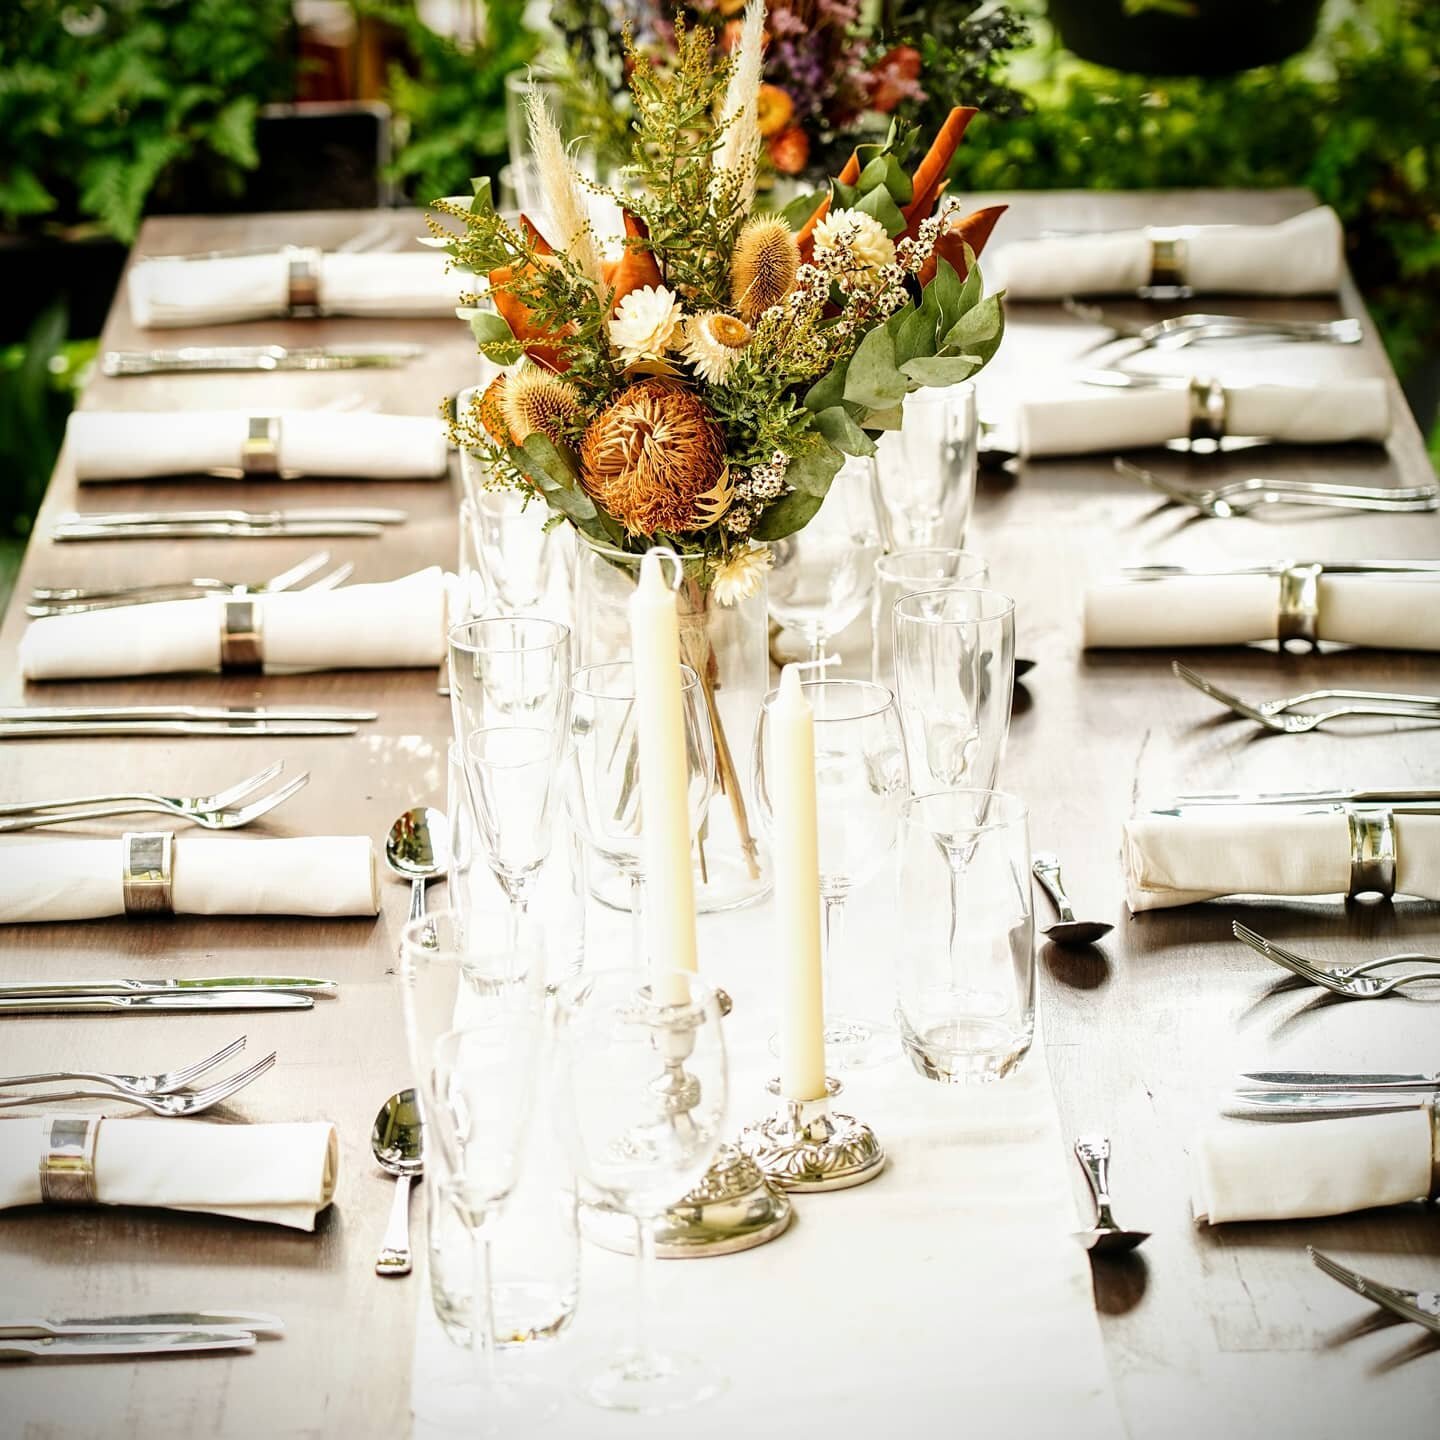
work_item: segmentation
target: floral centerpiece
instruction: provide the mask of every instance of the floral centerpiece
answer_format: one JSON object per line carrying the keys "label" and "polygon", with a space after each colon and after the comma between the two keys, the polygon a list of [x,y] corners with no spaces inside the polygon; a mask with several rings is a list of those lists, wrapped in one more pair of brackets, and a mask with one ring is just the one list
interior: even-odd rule
{"label": "floral centerpiece", "polygon": [[974,111],[954,108],[912,173],[906,163],[917,136],[898,123],[883,142],[858,148],[798,229],[779,216],[753,213],[760,154],[765,14],[761,0],[751,0],[737,44],[717,67],[708,31],[677,25],[674,60],[662,70],[630,49],[634,134],[622,190],[605,191],[623,218],[623,234],[596,234],[584,189],[542,96],[531,95],[528,121],[547,200],[543,227],[499,215],[483,180],[469,202],[438,201],[432,228],[457,265],[488,278],[488,286],[465,311],[482,353],[506,369],[455,422],[455,441],[486,459],[491,480],[538,497],[595,548],[618,562],[662,545],[685,557],[686,656],[701,678],[715,733],[719,786],[729,794],[742,846],[753,848],[742,793],[714,697],[722,679],[705,617],[763,588],[769,542],[796,532],[816,514],[847,456],[871,456],[878,433],[901,426],[907,391],[965,381],[992,357],[1004,332],[999,296],[985,296],[975,259],[1000,209],[968,213],[944,193],[946,169]]}

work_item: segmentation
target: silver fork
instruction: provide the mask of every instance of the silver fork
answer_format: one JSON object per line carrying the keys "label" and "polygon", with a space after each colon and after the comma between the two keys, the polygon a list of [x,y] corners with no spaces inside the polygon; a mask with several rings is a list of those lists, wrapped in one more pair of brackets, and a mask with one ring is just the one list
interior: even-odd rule
{"label": "silver fork", "polygon": [[149,1096],[129,1093],[107,1088],[80,1088],[38,1096],[30,1095],[0,1098],[0,1108],[18,1108],[39,1103],[45,1104],[82,1099],[96,1099],[116,1101],[146,1109],[160,1117],[179,1118],[200,1113],[217,1105],[247,1086],[273,1066],[278,1056],[273,1052],[249,1068],[198,1090]]}
{"label": "silver fork", "polygon": [[1237,921],[1232,923],[1232,931],[1236,938],[1278,966],[1332,993],[1351,999],[1367,1000],[1387,996],[1407,984],[1417,981],[1440,980],[1440,969],[1413,972],[1379,980],[1365,972],[1386,963],[1396,963],[1408,957],[1396,956],[1350,968],[1343,973],[1328,970],[1268,940]]}
{"label": "silver fork", "polygon": [[[1423,719],[1440,724],[1440,697],[1399,695],[1386,695],[1382,692],[1320,690],[1278,701],[1255,704],[1226,690],[1178,661],[1173,661],[1171,670],[1179,678],[1228,709],[1277,733],[1298,734],[1307,733],[1334,719],[1352,716],[1382,716]],[[1289,713],[1292,706],[1319,701],[1333,696],[1344,701],[1324,710],[1300,713]]]}
{"label": "silver fork", "polygon": [[16,803],[0,806],[0,833],[128,814],[155,813],[174,815],[209,830],[226,830],[242,827],[280,805],[308,783],[309,772],[304,772],[282,787],[243,806],[236,803],[252,795],[284,770],[283,761],[215,795],[196,797],[170,797],[148,792],[89,796],[32,804]]}
{"label": "silver fork", "polygon": [[1093,351],[1121,339],[1135,342],[1139,348],[1182,348],[1201,341],[1258,339],[1349,344],[1357,343],[1364,337],[1359,321],[1350,318],[1328,321],[1300,321],[1232,315],[1190,313],[1142,325],[1113,316],[1100,307],[1068,297],[1062,300],[1063,309],[1085,322],[1100,325],[1111,331],[1111,337],[1087,347]]}
{"label": "silver fork", "polygon": [[1337,980],[1343,980],[1400,964],[1440,964],[1440,957],[1421,952],[1399,952],[1350,966],[1326,967],[1315,961],[1266,938],[1239,922],[1231,922],[1234,935],[1265,955],[1272,951],[1290,961],[1319,970]]}
{"label": "silver fork", "polygon": [[1239,518],[1264,505],[1285,504],[1388,513],[1432,512],[1440,507],[1440,487],[1433,485],[1394,488],[1353,486],[1254,477],[1232,481],[1214,488],[1198,490],[1172,484],[1153,472],[1119,457],[1112,462],[1117,474],[1136,481],[1178,503],[1184,504],[1211,518]]}
{"label": "silver fork", "polygon": [[182,1089],[192,1081],[244,1049],[248,1037],[242,1036],[227,1046],[204,1059],[175,1070],[146,1075],[113,1074],[106,1072],[72,1071],[39,1072],[0,1077],[0,1088],[72,1081],[92,1081],[131,1096],[153,1096],[166,1094]]}
{"label": "silver fork", "polygon": [[1440,1334],[1440,1291],[1418,1292],[1386,1285],[1363,1276],[1307,1245],[1306,1250],[1313,1264],[1324,1273],[1383,1309]]}

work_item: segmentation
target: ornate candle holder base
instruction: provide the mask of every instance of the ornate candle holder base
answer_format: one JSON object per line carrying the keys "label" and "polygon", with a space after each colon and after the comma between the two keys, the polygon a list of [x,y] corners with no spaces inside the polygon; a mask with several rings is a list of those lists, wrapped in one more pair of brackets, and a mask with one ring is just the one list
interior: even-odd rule
{"label": "ornate candle holder base", "polygon": [[[826,1097],[808,1102],[783,1099],[774,1114],[742,1131],[739,1144],[774,1185],[788,1191],[811,1192],[852,1187],[876,1178],[885,1164],[885,1152],[871,1129],[855,1117],[831,1110],[830,1102],[843,1088],[837,1079],[826,1077]],[[780,1096],[779,1080],[772,1080],[766,1087],[772,1095]]]}
{"label": "ornate candle holder base", "polygon": [[[700,1258],[737,1253],[762,1245],[784,1233],[792,1218],[792,1205],[787,1196],[770,1184],[758,1166],[734,1145],[724,1145],[699,1185],[662,1216],[656,1231],[656,1254],[663,1259]],[[634,1249],[634,1220],[603,1205],[583,1205],[580,1224],[586,1237],[606,1249],[630,1255]]]}

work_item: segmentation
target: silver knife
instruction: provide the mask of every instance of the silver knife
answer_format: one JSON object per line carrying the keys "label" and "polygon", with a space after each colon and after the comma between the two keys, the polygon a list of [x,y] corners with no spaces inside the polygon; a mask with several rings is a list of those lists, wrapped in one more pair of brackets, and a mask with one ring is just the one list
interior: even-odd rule
{"label": "silver knife", "polygon": [[408,518],[406,511],[387,507],[300,507],[263,511],[250,511],[235,509],[65,513],[59,517],[59,523],[101,527],[124,527],[155,524],[208,524],[273,525],[293,523],[344,521],[376,525],[401,524]]}
{"label": "silver knife", "polygon": [[125,1335],[135,1333],[162,1334],[166,1333],[223,1330],[247,1332],[255,1336],[278,1336],[284,1333],[284,1323],[280,1318],[260,1313],[206,1311],[107,1316],[90,1318],[70,1317],[59,1319],[0,1319],[0,1339],[30,1339],[77,1334],[99,1334]]}
{"label": "silver knife", "polygon": [[92,526],[82,523],[60,522],[51,530],[50,539],[56,543],[150,539],[205,539],[290,537],[311,538],[331,537],[370,538],[383,534],[382,526],[376,523],[345,521],[320,521],[302,522],[282,521],[277,523],[211,522],[153,523],[119,526],[112,525]]}
{"label": "silver knife", "polygon": [[192,1012],[204,1010],[276,1010],[313,1008],[314,997],[286,992],[266,993],[251,990],[213,993],[108,995],[92,994],[28,998],[0,997],[0,1015],[27,1014],[78,1014],[170,1012]]}
{"label": "silver knife", "polygon": [[1256,1118],[1307,1116],[1329,1116],[1392,1112],[1421,1108],[1432,1102],[1423,1094],[1412,1092],[1408,1094],[1354,1090],[1332,1090],[1238,1089],[1229,1096],[1230,1113],[1244,1114]]}
{"label": "silver knife", "polygon": [[358,732],[354,724],[317,721],[237,720],[152,720],[85,722],[0,722],[0,740],[93,737],[120,735],[145,736],[187,735],[192,736],[348,736]]}
{"label": "silver knife", "polygon": [[1298,561],[1219,569],[1203,569],[1171,564],[1154,564],[1126,567],[1120,574],[1125,578],[1139,580],[1153,580],[1177,577],[1224,578],[1246,576],[1277,576],[1290,565],[1315,563],[1320,565],[1323,573],[1329,575],[1398,574],[1419,574],[1440,571],[1440,560],[1417,559],[1404,561],[1347,562],[1329,561],[1320,562]]}
{"label": "silver knife", "polygon": [[19,1360],[152,1355],[221,1350],[254,1349],[257,1338],[247,1330],[217,1330],[164,1331],[121,1334],[104,1332],[0,1341],[0,1360]]}
{"label": "silver knife", "polygon": [[1387,789],[1383,790],[1333,789],[1308,791],[1234,792],[1199,792],[1175,796],[1175,803],[1186,806],[1223,805],[1248,805],[1261,806],[1274,805],[1400,803],[1411,802],[1440,803],[1440,789]]}
{"label": "silver knife", "polygon": [[0,722],[143,720],[233,720],[239,721],[300,720],[350,722],[376,720],[378,712],[323,705],[287,706],[123,705],[101,705],[97,706],[26,706],[0,707]]}
{"label": "silver knife", "polygon": [[320,347],[250,346],[191,346],[143,351],[106,351],[102,357],[101,370],[108,377],[187,372],[194,373],[221,371],[321,371],[400,366],[418,358],[425,351],[418,345],[378,343]]}
{"label": "silver knife", "polygon": [[247,977],[225,976],[145,980],[124,978],[111,980],[36,982],[0,985],[0,998],[33,998],[66,996],[161,995],[192,991],[202,994],[215,994],[223,992],[287,993],[331,996],[337,993],[338,985],[332,980],[306,977],[264,976]]}
{"label": "silver knife", "polygon": [[1317,1090],[1333,1089],[1346,1090],[1415,1090],[1440,1089],[1440,1074],[1400,1073],[1275,1072],[1263,1071],[1243,1074],[1239,1079],[1258,1085]]}

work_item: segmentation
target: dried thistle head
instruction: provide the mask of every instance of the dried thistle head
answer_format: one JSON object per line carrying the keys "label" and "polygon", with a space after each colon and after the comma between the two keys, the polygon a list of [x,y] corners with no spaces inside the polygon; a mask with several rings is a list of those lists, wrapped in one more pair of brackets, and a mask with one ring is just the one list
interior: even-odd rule
{"label": "dried thistle head", "polygon": [[741,231],[737,239],[731,265],[731,295],[734,306],[747,321],[751,321],[785,297],[794,286],[800,261],[799,249],[794,235],[784,220],[777,217],[763,217],[751,220]]}
{"label": "dried thistle head", "polygon": [[582,483],[586,491],[633,534],[652,535],[658,531],[681,532],[702,526],[724,495],[725,445],[722,432],[705,405],[691,391],[658,377],[628,386],[588,424],[581,446]]}
{"label": "dried thistle head", "polygon": [[501,404],[502,413],[515,444],[522,444],[531,433],[542,433],[558,445],[582,413],[578,391],[569,382],[534,364],[526,364],[505,383]]}

